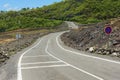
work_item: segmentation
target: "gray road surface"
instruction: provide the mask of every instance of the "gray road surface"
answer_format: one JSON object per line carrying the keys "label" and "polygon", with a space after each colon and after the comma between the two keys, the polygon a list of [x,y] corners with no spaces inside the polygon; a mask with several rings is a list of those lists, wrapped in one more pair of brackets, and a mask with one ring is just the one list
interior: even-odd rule
{"label": "gray road surface", "polygon": [[100,58],[102,57],[90,55],[74,49],[67,47],[61,42],[60,38],[60,34],[64,33],[63,32],[59,32],[57,33],[52,33],[41,38],[32,46],[27,50],[25,52],[24,51],[22,56],[19,60],[18,67],[19,65],[18,72],[18,80],[120,80],[120,62],[110,59]]}

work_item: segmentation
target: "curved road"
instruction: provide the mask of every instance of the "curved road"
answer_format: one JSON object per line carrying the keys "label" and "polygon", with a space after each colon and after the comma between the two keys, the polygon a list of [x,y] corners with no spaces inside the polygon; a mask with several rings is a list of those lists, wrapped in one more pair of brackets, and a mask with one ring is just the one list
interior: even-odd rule
{"label": "curved road", "polygon": [[68,47],[64,46],[60,39],[60,35],[64,32],[59,32],[57,33],[52,33],[41,38],[37,40],[38,41],[26,51],[22,54],[19,60],[18,67],[18,79],[16,80],[120,80],[120,62],[115,61],[94,56],[89,55]]}
{"label": "curved road", "polygon": [[[63,44],[60,39],[60,35],[65,32],[60,32],[56,33],[52,33],[41,38],[37,40],[35,44],[32,45],[29,49],[22,53],[22,54],[19,59],[18,63],[18,67],[17,72],[18,73],[17,80],[120,80],[120,75],[119,77],[120,71],[120,63],[119,61],[115,61],[111,59],[107,59],[99,57],[95,55],[85,54],[85,52],[82,52],[68,47]],[[76,29],[79,27],[76,25],[72,22],[66,22],[70,28],[75,29]]]}

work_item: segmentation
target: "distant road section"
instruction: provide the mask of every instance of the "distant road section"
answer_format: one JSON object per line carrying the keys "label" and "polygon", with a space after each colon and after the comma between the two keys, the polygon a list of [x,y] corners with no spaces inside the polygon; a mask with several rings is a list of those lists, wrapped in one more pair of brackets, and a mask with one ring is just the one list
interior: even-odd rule
{"label": "distant road section", "polygon": [[78,29],[78,27],[75,23],[74,25],[74,22],[64,21],[69,25],[67,26],[71,29]]}

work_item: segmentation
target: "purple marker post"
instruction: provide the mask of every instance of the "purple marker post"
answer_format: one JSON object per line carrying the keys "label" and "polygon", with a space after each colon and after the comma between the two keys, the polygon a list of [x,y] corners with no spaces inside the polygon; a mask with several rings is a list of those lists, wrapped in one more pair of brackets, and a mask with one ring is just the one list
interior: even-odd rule
{"label": "purple marker post", "polygon": [[104,31],[108,36],[108,43],[109,41],[108,46],[109,48],[110,46],[110,34],[112,31],[112,29],[110,25],[107,25],[104,30]]}

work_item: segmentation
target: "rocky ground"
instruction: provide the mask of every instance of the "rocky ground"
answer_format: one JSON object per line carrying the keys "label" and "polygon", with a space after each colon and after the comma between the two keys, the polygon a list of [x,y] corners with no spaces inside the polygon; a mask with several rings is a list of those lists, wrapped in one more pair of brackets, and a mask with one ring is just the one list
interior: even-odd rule
{"label": "rocky ground", "polygon": [[[1,43],[0,48],[0,61],[1,59],[0,63],[1,67],[0,65],[0,80],[16,80],[17,78],[17,66],[19,57],[21,54],[22,53],[26,50],[26,47],[30,46],[37,38],[47,34],[51,32],[52,32],[52,31],[44,29],[40,30],[30,30],[26,29],[28,30],[21,30],[9,32],[2,34],[4,35],[0,37],[3,43]],[[20,39],[16,39],[15,36],[17,34],[19,34],[17,33],[21,34],[21,38]],[[11,39],[13,39],[14,37],[14,40],[11,41]],[[8,37],[9,38],[9,42],[8,39]],[[6,40],[7,38],[7,42]],[[9,34],[9,37],[8,36]]]}
{"label": "rocky ground", "polygon": [[[61,37],[61,38],[65,45],[66,44],[68,46],[73,47],[71,48],[75,48],[79,50],[88,51],[92,53],[95,53],[104,55],[108,55],[120,57],[120,19],[113,19],[110,21],[102,22],[97,24],[85,25],[79,25],[79,29],[76,29],[72,30],[69,32],[64,33]],[[105,26],[109,24],[110,25],[112,29],[112,33],[110,34],[109,35],[104,32]]]}
{"label": "rocky ground", "polygon": [[[4,41],[1,42],[4,42],[0,44],[0,63],[2,66],[2,62],[3,63],[8,59],[9,59],[11,55],[13,55],[26,47],[27,47],[33,43],[37,38],[49,33],[49,31],[47,30],[34,30],[36,31],[31,31],[21,32],[21,31],[6,33],[2,34],[4,35]],[[17,33],[21,34],[22,37],[19,39],[15,39],[15,37],[14,35],[14,40],[10,41],[12,40],[6,42],[5,40],[8,39],[8,35],[10,40],[11,39],[13,38],[12,36],[13,34],[17,34]],[[3,39],[2,35],[1,38]]]}
{"label": "rocky ground", "polygon": [[[12,31],[1,33],[0,34],[0,65],[1,67],[4,63],[5,65],[6,60],[7,60],[13,55],[25,48],[31,45],[34,41],[40,37],[49,33],[54,32],[62,31],[67,29],[68,28],[64,26],[68,26],[66,25],[68,24],[64,23],[58,26],[54,29],[36,29],[38,30],[34,29],[24,29]],[[16,34],[20,34],[21,36],[21,38],[20,39],[16,39]]]}

